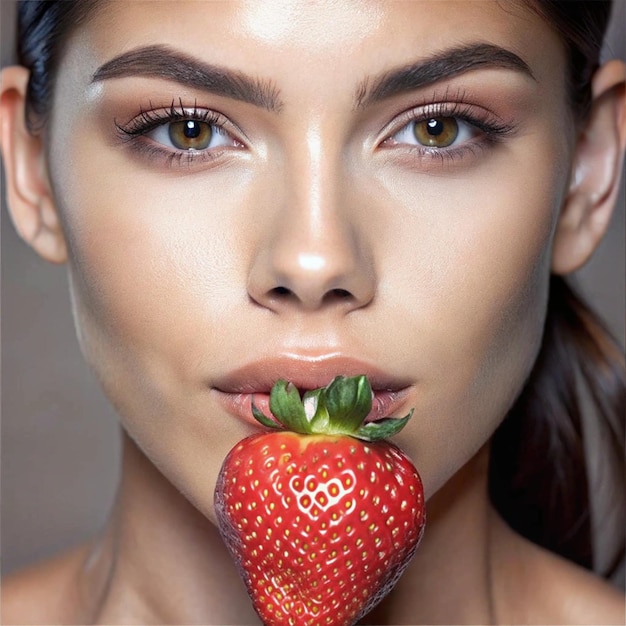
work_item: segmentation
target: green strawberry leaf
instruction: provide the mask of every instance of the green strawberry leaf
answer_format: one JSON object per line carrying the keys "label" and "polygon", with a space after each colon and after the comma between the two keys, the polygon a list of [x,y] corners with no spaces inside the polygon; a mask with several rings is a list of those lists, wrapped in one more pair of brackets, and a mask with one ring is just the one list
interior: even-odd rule
{"label": "green strawberry leaf", "polygon": [[303,404],[298,390],[293,384],[281,379],[275,383],[271,390],[269,405],[272,413],[280,423],[284,425],[287,430],[303,434],[310,434],[311,432],[309,421],[306,416]]}
{"label": "green strawberry leaf", "polygon": [[270,428],[278,430],[285,430],[276,421],[268,417],[257,408],[253,400],[251,407],[254,418],[263,425]]}
{"label": "green strawberry leaf", "polygon": [[301,398],[298,390],[293,384],[282,379],[277,381],[271,389],[269,403],[270,410],[275,420],[265,415],[252,403],[252,414],[262,425],[275,430],[286,430],[302,434],[345,435],[368,441],[376,441],[388,438],[400,432],[413,414],[413,410],[403,418],[384,418],[374,422],[363,424],[372,407],[372,389],[365,375],[350,377],[338,376],[326,387],[308,391]]}
{"label": "green strawberry leaf", "polygon": [[413,409],[403,418],[386,418],[373,422],[368,423],[362,426],[358,430],[353,436],[368,441],[376,441],[388,438],[396,434],[402,430],[413,414]]}

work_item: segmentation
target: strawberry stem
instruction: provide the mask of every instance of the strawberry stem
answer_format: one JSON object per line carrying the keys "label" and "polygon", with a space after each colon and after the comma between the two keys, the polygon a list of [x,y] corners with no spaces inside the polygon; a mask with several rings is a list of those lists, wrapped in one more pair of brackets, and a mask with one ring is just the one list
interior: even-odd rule
{"label": "strawberry stem", "polygon": [[365,419],[371,410],[373,394],[367,376],[351,377],[337,376],[328,386],[306,392],[302,398],[298,390],[293,384],[281,379],[274,384],[270,393],[269,408],[276,420],[266,417],[252,402],[252,413],[261,424],[272,429],[281,429],[303,434],[345,435],[369,441],[381,440],[397,434],[407,423],[413,412],[402,418],[386,418],[364,424]]}

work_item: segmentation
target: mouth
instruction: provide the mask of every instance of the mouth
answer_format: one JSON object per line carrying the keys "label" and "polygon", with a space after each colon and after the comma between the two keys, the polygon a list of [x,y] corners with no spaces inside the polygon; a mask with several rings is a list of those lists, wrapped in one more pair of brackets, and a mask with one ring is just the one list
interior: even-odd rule
{"label": "mouth", "polygon": [[248,364],[214,381],[211,390],[228,413],[250,424],[260,426],[252,414],[252,401],[261,412],[270,418],[269,401],[270,391],[275,382],[280,379],[287,380],[296,386],[301,396],[307,391],[326,386],[337,376],[351,376],[366,375],[373,390],[372,408],[365,421],[365,423],[395,416],[402,417],[401,410],[407,398],[410,386],[409,382],[390,375],[364,361],[337,356],[301,357],[291,355],[287,357],[265,359]]}

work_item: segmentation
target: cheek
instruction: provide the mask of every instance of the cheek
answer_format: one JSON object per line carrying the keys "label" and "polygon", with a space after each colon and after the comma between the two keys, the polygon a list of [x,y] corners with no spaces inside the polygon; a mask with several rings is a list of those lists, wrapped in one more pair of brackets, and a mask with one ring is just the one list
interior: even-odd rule
{"label": "cheek", "polygon": [[[142,389],[151,380],[177,382],[189,380],[198,360],[211,352],[217,341],[220,324],[241,296],[238,286],[245,284],[241,277],[246,253],[236,229],[236,208],[245,201],[234,194],[224,194],[223,189],[238,189],[227,172],[195,182],[187,178],[149,175],[136,168],[120,167],[120,161],[91,153],[82,159],[78,149],[55,173],[70,250],[70,274],[78,332],[84,355],[108,388],[131,387],[130,380]],[[146,398],[155,395],[151,389]]]}
{"label": "cheek", "polygon": [[[400,178],[384,191],[394,193],[393,201],[403,208],[407,223],[412,222],[413,239],[400,248],[396,245],[389,261],[396,269],[397,282],[388,284],[389,291],[403,292],[407,297],[396,299],[396,327],[402,328],[407,347],[419,351],[420,377],[417,410],[423,418],[407,433],[400,433],[399,442],[422,462],[427,492],[433,493],[487,441],[518,395],[532,367],[540,345],[547,302],[552,238],[564,191],[564,173],[554,166],[555,153],[530,164],[508,160],[505,168],[492,162],[483,175],[454,180],[434,177],[407,196],[412,184],[408,177]],[[404,241],[400,230],[387,231],[388,240]]]}
{"label": "cheek", "polygon": [[[209,186],[166,177],[145,176],[136,169],[126,172],[117,164],[73,157],[56,171],[56,184],[70,249],[69,271],[76,327],[83,354],[118,413],[126,431],[166,476],[184,492],[197,481],[197,476],[217,477],[220,461],[235,442],[250,434],[248,428],[233,420],[223,420],[215,431],[206,375],[212,359],[223,350],[223,329],[236,318],[233,311],[241,307],[242,270],[247,253],[242,247],[236,207],[251,201],[241,196],[225,195],[222,190],[238,188],[226,175]],[[199,509],[210,515],[211,484],[195,494]]]}

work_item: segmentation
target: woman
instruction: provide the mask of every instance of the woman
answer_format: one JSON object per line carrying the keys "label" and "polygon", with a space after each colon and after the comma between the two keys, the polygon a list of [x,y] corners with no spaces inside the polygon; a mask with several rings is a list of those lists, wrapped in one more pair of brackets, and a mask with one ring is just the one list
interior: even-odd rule
{"label": "woman", "polygon": [[423,477],[428,503],[428,530],[406,574],[365,623],[619,623],[624,617],[624,596],[592,573],[591,531],[578,401],[568,390],[578,362],[609,436],[602,455],[623,454],[623,379],[618,351],[560,278],[582,266],[600,243],[614,207],[626,137],[625,68],[618,60],[596,68],[607,4],[534,2],[296,3],[105,2],[96,0],[23,5],[21,65],[3,71],[2,142],[10,210],[19,233],[45,260],[67,264],[81,349],[119,415],[124,435],[122,476],[115,507],[103,532],[86,545],[4,584],[4,619],[11,623],[254,623],[255,616],[216,529],[212,495],[219,466],[230,448],[256,429],[249,420],[250,395],[263,395],[280,376],[306,389],[320,386],[339,374],[367,374],[374,383],[376,400],[401,415],[414,406],[414,418],[395,441],[411,456]]}

